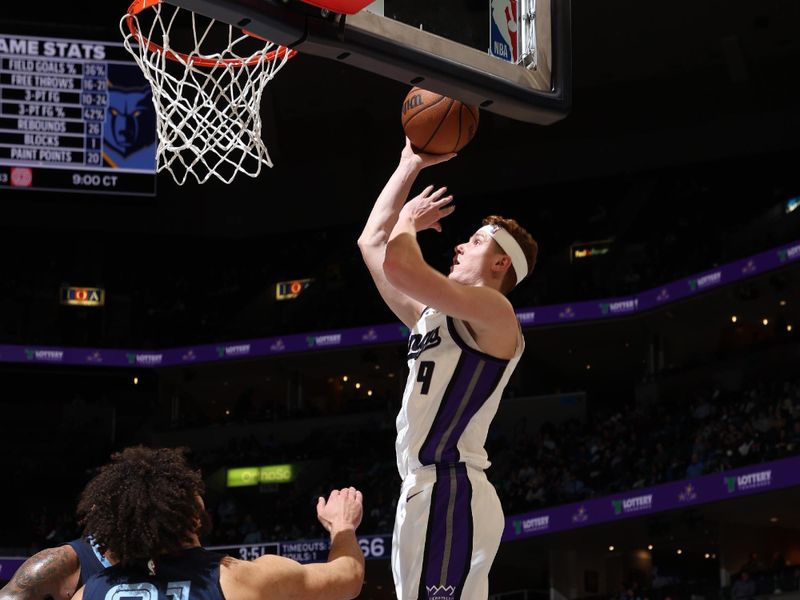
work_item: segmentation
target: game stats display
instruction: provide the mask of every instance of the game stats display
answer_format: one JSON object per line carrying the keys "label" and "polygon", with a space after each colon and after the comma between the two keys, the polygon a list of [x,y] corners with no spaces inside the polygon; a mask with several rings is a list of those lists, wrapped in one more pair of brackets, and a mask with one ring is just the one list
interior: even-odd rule
{"label": "game stats display", "polygon": [[156,120],[150,88],[141,71],[120,43],[12,35],[0,33],[0,188],[52,190],[147,195],[155,195],[156,175]]}

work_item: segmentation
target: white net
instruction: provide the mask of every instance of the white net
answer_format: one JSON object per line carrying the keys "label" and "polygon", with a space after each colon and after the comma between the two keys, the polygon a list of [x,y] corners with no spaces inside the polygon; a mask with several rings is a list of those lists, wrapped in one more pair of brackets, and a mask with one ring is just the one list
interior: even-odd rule
{"label": "white net", "polygon": [[228,184],[240,172],[256,178],[264,165],[271,167],[272,162],[262,138],[260,111],[262,92],[267,84],[295,52],[250,35],[234,27],[157,0],[136,0],[120,23],[125,47],[133,56],[151,85],[158,129],[157,170],[170,172],[177,183],[182,185],[191,174],[201,184],[215,177]]}

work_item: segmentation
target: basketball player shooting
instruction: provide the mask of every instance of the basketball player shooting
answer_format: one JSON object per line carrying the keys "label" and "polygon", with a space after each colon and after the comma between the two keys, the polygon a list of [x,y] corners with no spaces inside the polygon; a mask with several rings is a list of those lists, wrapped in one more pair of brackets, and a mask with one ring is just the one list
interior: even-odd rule
{"label": "basketball player shooting", "polygon": [[408,347],[409,374],[397,420],[396,452],[398,469],[403,482],[397,508],[392,547],[392,568],[398,600],[475,600],[488,597],[488,574],[499,546],[505,519],[496,491],[483,472],[490,465],[484,444],[503,391],[524,350],[524,342],[516,315],[505,294],[533,270],[538,250],[535,240],[513,220],[490,215],[468,241],[457,245],[448,277],[439,273],[425,262],[416,235],[427,228],[441,231],[441,220],[455,210],[446,189],[429,187],[406,204],[410,189],[422,169],[451,159],[455,154],[434,155],[415,152],[408,139],[398,166],[377,199],[358,242],[362,255],[382,298],[399,319],[411,329]]}

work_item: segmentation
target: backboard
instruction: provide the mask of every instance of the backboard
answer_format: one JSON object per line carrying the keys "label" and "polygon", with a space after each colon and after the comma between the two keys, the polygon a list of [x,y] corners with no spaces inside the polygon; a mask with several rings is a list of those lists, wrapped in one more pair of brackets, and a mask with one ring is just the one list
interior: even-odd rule
{"label": "backboard", "polygon": [[545,125],[561,120],[568,112],[572,98],[570,0],[378,0],[353,14],[338,13],[320,6],[357,9],[367,3],[362,0],[166,0],[172,4],[246,30],[255,35],[298,51],[351,65],[411,85],[417,85],[516,120]]}

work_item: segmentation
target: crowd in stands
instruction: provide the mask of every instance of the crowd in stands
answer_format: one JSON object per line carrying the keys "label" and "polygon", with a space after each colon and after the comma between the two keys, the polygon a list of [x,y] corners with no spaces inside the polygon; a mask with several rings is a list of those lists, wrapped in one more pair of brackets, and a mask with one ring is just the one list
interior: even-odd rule
{"label": "crowd in stands", "polygon": [[731,584],[722,589],[724,600],[746,600],[754,597],[793,592],[800,590],[800,567],[791,564],[780,551],[775,551],[768,560],[762,560],[756,552],[751,553],[747,561],[732,578]]}
{"label": "crowd in stands", "polygon": [[500,435],[489,442],[494,465],[490,473],[508,513],[519,512],[692,477],[800,453],[800,381],[763,382],[742,392],[723,392],[719,388],[685,397],[678,397],[648,406],[632,405],[607,415],[597,414],[586,422],[570,421],[557,425],[546,425],[538,431],[528,431],[523,424],[510,435]]}
{"label": "crowd in stands", "polygon": [[[604,600],[690,600],[694,598],[703,598],[707,600],[749,600],[800,591],[800,566],[792,565],[780,551],[774,551],[768,560],[762,560],[754,551],[745,563],[732,575],[730,584],[720,587],[719,582],[719,575],[715,568],[703,573],[696,573],[692,576],[682,575],[675,569],[662,569],[654,564],[651,581],[646,585],[641,585],[636,581],[631,581],[621,586],[617,594],[606,596]],[[598,600],[599,596],[593,596],[594,600]]]}

